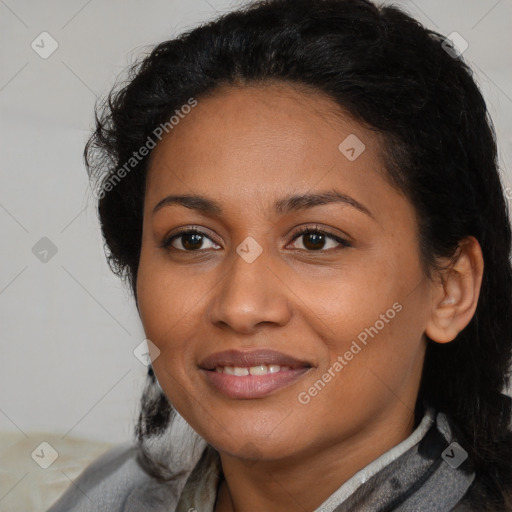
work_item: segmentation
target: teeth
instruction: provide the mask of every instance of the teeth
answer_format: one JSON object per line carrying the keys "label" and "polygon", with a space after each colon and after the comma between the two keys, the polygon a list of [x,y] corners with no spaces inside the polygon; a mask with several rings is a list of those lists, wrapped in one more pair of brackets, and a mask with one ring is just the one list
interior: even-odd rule
{"label": "teeth", "polygon": [[245,367],[241,367],[225,366],[226,367],[217,366],[214,370],[218,373],[223,373],[231,375],[240,376],[245,376],[252,375],[256,376],[265,375],[269,373],[276,373],[282,371],[289,371],[292,369],[288,366],[270,365],[262,365],[254,366],[249,368]]}
{"label": "teeth", "polygon": [[260,366],[255,366],[250,368],[249,371],[251,375],[266,375],[264,374],[268,373],[268,369],[267,365],[258,365]]}

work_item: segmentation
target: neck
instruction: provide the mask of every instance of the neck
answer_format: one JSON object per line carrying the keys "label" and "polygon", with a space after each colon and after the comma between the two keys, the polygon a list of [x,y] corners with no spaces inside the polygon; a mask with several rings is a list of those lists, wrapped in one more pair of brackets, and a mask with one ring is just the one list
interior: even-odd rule
{"label": "neck", "polygon": [[224,453],[220,453],[223,477],[219,489],[215,512],[248,512],[261,511],[270,512],[315,510],[343,484],[364,467],[408,437],[415,428],[414,412],[397,402],[394,412],[386,411],[386,419],[379,417],[352,436],[334,445],[329,442],[323,447],[316,446],[286,459],[249,461],[234,457]]}

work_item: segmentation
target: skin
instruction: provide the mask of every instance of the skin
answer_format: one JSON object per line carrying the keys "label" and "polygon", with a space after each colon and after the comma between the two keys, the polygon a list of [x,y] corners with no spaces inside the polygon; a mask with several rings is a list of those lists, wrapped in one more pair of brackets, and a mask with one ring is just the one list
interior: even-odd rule
{"label": "skin", "polygon": [[[154,149],[148,171],[144,210],[143,238],[137,283],[138,308],[146,334],[161,352],[152,364],[163,391],[186,421],[219,452],[225,479],[221,483],[215,511],[313,511],[351,476],[410,435],[415,427],[413,413],[419,386],[427,336],[438,343],[450,342],[469,322],[476,308],[484,264],[478,242],[470,236],[462,243],[459,259],[436,279],[427,279],[420,263],[416,217],[413,205],[387,182],[378,134],[361,126],[320,93],[287,84],[272,83],[264,86],[226,87],[201,100]],[[224,349],[272,348],[310,363],[312,368],[297,381],[260,399],[226,398],[208,384],[198,367],[202,358]],[[349,348],[360,333],[374,324],[397,302],[403,307],[307,405],[298,400]],[[337,189],[367,207],[371,215],[345,203],[329,203],[278,215],[271,205],[286,195],[318,192]],[[219,202],[223,213],[205,214],[175,203],[153,212],[156,205],[169,194],[198,194]],[[313,250],[310,235],[293,235],[300,226],[325,229],[351,243],[347,247],[328,237],[320,250]],[[351,162],[337,148],[349,134],[355,134],[366,147],[357,159]],[[167,249],[159,245],[174,232],[194,226],[205,233],[202,244],[191,245],[190,237],[177,237]],[[250,235],[263,250],[252,263],[247,263],[235,250]]]}

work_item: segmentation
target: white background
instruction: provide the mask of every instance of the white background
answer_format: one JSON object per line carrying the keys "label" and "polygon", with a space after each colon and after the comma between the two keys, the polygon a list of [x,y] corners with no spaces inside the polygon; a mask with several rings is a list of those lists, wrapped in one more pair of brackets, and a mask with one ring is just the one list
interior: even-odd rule
{"label": "white background", "polygon": [[[107,268],[93,199],[82,162],[83,147],[93,124],[93,107],[97,96],[104,96],[126,65],[149,46],[172,37],[241,3],[221,0],[107,0],[56,0],[50,1],[0,0],[0,128],[1,132],[0,247],[0,429],[26,434],[39,430],[114,442],[131,439],[146,369],[131,352],[145,338],[129,291]],[[457,30],[470,44],[464,56],[474,69],[485,96],[498,133],[501,165],[506,186],[512,185],[511,167],[512,157],[512,0],[404,0],[398,3],[429,27],[447,35]],[[58,42],[58,50],[45,60],[30,47],[33,40],[45,30]],[[44,264],[32,253],[32,248],[42,237],[50,238],[58,252]]]}

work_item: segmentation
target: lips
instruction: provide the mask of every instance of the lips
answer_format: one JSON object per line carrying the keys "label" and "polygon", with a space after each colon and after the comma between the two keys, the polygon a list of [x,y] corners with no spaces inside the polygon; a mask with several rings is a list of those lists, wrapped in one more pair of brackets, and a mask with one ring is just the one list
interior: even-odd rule
{"label": "lips", "polygon": [[312,368],[311,364],[273,350],[258,350],[247,352],[229,350],[206,357],[199,365],[208,385],[225,396],[232,399],[251,399],[262,398],[294,383]]}

